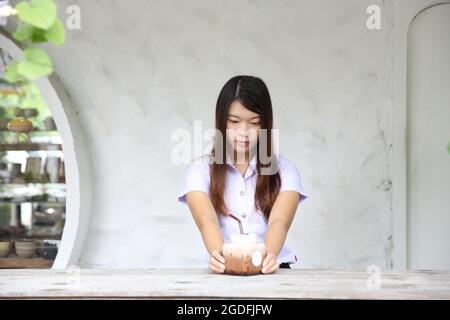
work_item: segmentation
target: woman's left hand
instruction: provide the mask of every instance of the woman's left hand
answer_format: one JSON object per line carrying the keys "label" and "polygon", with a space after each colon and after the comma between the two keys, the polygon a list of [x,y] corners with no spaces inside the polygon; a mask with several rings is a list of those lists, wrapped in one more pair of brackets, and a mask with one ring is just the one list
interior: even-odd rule
{"label": "woman's left hand", "polygon": [[263,264],[262,273],[267,274],[269,274],[275,272],[279,267],[279,265],[277,261],[277,256],[271,253],[267,253],[263,262]]}

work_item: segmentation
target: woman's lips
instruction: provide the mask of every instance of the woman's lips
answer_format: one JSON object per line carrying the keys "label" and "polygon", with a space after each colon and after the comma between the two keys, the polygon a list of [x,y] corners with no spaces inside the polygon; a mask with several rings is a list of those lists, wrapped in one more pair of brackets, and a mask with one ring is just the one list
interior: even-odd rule
{"label": "woman's lips", "polygon": [[237,144],[241,146],[248,146],[249,145],[249,141],[236,141]]}

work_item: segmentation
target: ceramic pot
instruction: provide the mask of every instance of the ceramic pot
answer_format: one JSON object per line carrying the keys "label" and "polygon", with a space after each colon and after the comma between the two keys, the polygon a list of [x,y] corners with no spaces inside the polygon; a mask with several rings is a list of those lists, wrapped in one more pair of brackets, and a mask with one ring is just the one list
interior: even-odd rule
{"label": "ceramic pot", "polygon": [[33,130],[33,126],[32,122],[26,119],[22,118],[18,118],[10,121],[9,121],[7,126],[10,131],[17,133],[28,133]]}
{"label": "ceramic pot", "polygon": [[11,242],[8,240],[0,240],[0,258],[4,258],[9,256],[11,252]]}
{"label": "ceramic pot", "polygon": [[15,249],[16,255],[20,258],[32,258],[35,253],[37,247],[35,241],[31,240],[16,240],[15,243]]}

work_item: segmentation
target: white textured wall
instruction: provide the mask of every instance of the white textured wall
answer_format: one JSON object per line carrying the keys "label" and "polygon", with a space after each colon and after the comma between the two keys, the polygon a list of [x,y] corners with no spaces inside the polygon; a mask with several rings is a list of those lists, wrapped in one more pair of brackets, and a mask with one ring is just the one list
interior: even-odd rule
{"label": "white textured wall", "polygon": [[[272,95],[276,127],[281,130],[281,153],[298,165],[305,189],[312,195],[300,207],[287,241],[301,259],[297,267],[365,269],[368,265],[377,264],[383,269],[390,266],[392,233],[390,153],[391,143],[392,1],[371,0],[245,1],[170,1],[58,0],[63,18],[66,4],[79,4],[82,11],[82,29],[68,32],[65,47],[51,50],[57,72],[72,98],[86,134],[92,160],[94,198],[90,228],[80,263],[83,267],[202,267],[202,241],[188,210],[176,201],[183,168],[170,163],[170,133],[178,127],[191,128],[194,120],[204,120],[207,127],[213,125],[214,108],[218,93],[225,81],[237,74],[254,74],[264,79]],[[376,4],[382,8],[382,30],[370,31],[365,27],[367,5]]]}

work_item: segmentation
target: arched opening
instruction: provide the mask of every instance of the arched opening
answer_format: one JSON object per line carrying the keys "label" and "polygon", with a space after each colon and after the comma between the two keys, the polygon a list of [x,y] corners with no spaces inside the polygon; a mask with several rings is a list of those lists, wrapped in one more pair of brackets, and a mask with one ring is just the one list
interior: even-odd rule
{"label": "arched opening", "polygon": [[448,40],[448,30],[450,30],[450,3],[433,6],[421,11],[414,19],[410,25],[408,35],[408,66],[406,140],[407,182],[407,255],[408,269],[419,270],[450,270],[450,237],[448,231],[450,224],[450,199],[448,195],[450,188],[450,156],[447,151],[448,140],[450,136],[450,110],[449,106],[450,94],[448,87],[450,80],[450,44]]}
{"label": "arched opening", "polygon": [[427,0],[426,3],[414,3],[406,5],[404,2],[394,2],[394,14],[393,18],[395,22],[393,36],[393,97],[392,101],[393,109],[393,137],[392,160],[393,195],[392,203],[393,217],[393,237],[392,268],[398,271],[408,269],[408,232],[408,205],[408,182],[407,165],[408,161],[407,156],[407,139],[408,121],[407,117],[408,107],[408,36],[411,25],[420,14],[432,8],[439,9],[442,5],[447,6],[450,1],[432,0]]}
{"label": "arched opening", "polygon": [[[57,254],[54,261],[51,265],[53,269],[62,269],[78,263],[89,223],[91,195],[90,170],[88,156],[83,134],[77,116],[72,107],[67,93],[57,76],[53,74],[49,79],[41,79],[37,83],[54,121],[60,138],[62,152],[64,156],[65,196],[65,218],[64,227],[58,247]],[[0,33],[0,49],[14,60],[22,58],[23,50],[6,34]]]}

